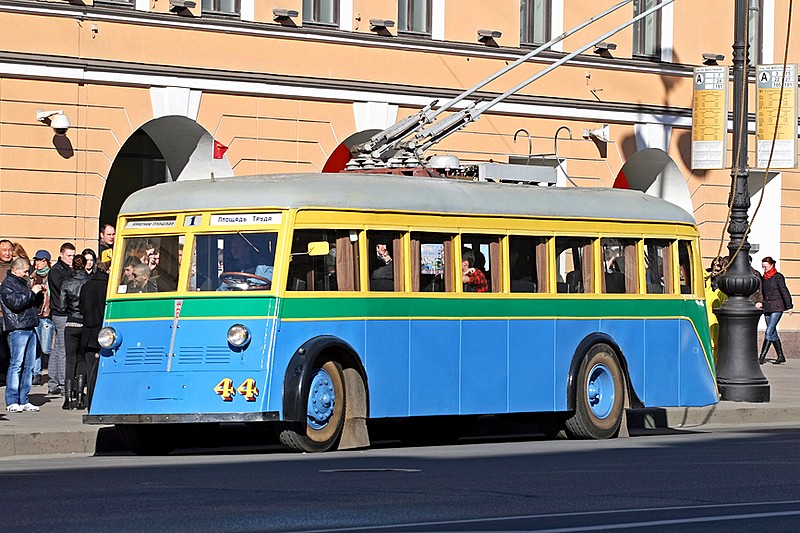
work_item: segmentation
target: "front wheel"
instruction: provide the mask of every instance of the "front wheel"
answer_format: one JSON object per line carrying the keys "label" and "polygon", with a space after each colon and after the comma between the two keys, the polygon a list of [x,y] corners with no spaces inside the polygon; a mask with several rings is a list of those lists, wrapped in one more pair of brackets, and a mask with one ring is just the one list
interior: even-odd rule
{"label": "front wheel", "polygon": [[600,343],[591,347],[582,362],[577,376],[575,404],[575,411],[565,422],[566,431],[571,437],[585,439],[607,439],[617,434],[622,420],[625,393],[623,375],[614,350],[607,344]]}
{"label": "front wheel", "polygon": [[311,372],[308,382],[304,385],[308,396],[306,419],[305,423],[290,423],[282,426],[279,433],[279,437],[282,444],[289,449],[306,452],[320,452],[329,450],[338,442],[344,423],[344,416],[346,405],[344,382],[344,376],[340,365],[333,361],[327,361]]}

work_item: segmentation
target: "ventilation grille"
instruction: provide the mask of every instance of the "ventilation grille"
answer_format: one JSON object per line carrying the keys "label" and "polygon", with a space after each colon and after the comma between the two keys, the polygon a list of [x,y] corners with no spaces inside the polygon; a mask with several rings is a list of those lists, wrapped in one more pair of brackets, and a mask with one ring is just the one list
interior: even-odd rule
{"label": "ventilation grille", "polygon": [[230,364],[231,350],[226,346],[211,346],[207,347],[181,347],[177,354],[177,365],[194,365],[202,364],[215,365]]}
{"label": "ventilation grille", "polygon": [[152,346],[148,347],[132,347],[127,350],[125,358],[125,365],[129,366],[140,365],[157,365],[162,363],[165,357],[166,348],[162,346]]}

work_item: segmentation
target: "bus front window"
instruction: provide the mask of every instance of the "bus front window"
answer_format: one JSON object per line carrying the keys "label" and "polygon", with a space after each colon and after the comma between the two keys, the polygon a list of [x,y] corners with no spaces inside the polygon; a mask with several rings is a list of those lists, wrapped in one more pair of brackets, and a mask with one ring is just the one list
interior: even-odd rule
{"label": "bus front window", "polygon": [[269,290],[272,284],[275,252],[277,241],[277,233],[247,233],[237,232],[232,234],[198,235],[195,239],[195,248],[192,254],[192,263],[189,281],[189,291],[240,291]]}
{"label": "bus front window", "polygon": [[117,294],[171,292],[177,290],[179,266],[182,255],[184,236],[159,236],[152,237],[129,238],[124,241],[124,258],[118,280],[117,289]]}

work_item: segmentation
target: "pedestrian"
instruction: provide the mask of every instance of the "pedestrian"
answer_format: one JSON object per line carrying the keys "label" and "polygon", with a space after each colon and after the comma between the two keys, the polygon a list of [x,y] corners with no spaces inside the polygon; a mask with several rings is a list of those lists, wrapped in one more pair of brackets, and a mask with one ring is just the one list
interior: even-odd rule
{"label": "pedestrian", "polygon": [[81,409],[85,407],[84,389],[86,380],[86,370],[81,356],[79,359],[80,344],[83,327],[83,317],[80,311],[80,295],[82,287],[91,278],[85,269],[85,260],[83,255],[76,255],[73,260],[72,270],[67,278],[63,282],[61,289],[61,296],[60,309],[67,314],[64,332],[66,362],[65,389],[63,409]]}
{"label": "pedestrian", "polygon": [[764,364],[771,345],[775,347],[777,357],[773,364],[780,364],[786,361],[780,339],[777,332],[777,326],[784,312],[793,313],[793,305],[791,295],[786,285],[785,278],[776,268],[776,262],[772,257],[767,256],[762,259],[762,268],[764,272],[762,280],[762,293],[763,301],[760,306],[755,304],[763,311],[767,327],[758,364]]}
{"label": "pedestrian", "polygon": [[[7,338],[7,334],[2,326],[0,329],[0,386],[5,386],[7,371],[10,361],[10,353]],[[4,280],[13,260],[13,243],[7,239],[2,239],[0,242],[0,283]],[[2,312],[0,312],[0,324],[2,324]]]}
{"label": "pedestrian", "polygon": [[86,370],[87,382],[86,407],[90,406],[93,395],[94,385],[96,380],[97,368],[101,347],[98,343],[98,334],[102,326],[104,317],[106,294],[109,277],[107,273],[110,264],[106,262],[99,262],[97,270],[89,281],[82,287],[80,295],[80,311],[83,317],[84,327],[82,333],[80,350],[83,354]]}
{"label": "pedestrian", "polygon": [[81,253],[85,260],[85,269],[91,278],[91,275],[95,272],[97,261],[97,256],[95,252],[89,248],[85,248]]}
{"label": "pedestrian", "polygon": [[23,257],[12,262],[10,269],[0,286],[0,305],[3,311],[3,325],[8,334],[11,359],[7,377],[5,397],[7,412],[39,411],[39,407],[30,403],[28,397],[32,382],[32,371],[34,363],[36,342],[34,329],[38,324],[37,308],[44,289],[39,283],[29,287],[29,279],[30,263]]}
{"label": "pedestrian", "polygon": [[23,246],[18,242],[14,242],[12,252],[12,260],[15,260],[20,257],[25,259],[30,262],[30,259]]}
{"label": "pedestrian", "polygon": [[33,283],[42,285],[45,289],[42,304],[38,309],[39,323],[36,329],[37,343],[37,350],[33,373],[33,385],[38,385],[42,384],[42,379],[43,361],[45,357],[50,355],[53,344],[54,328],[51,318],[49,284],[49,277],[51,254],[46,250],[42,249],[37,251],[34,257],[33,273],[32,275]]}
{"label": "pedestrian", "polygon": [[113,225],[109,224],[103,224],[100,230],[98,249],[97,255],[101,261],[110,260],[111,256],[111,251],[115,241],[115,229]]}
{"label": "pedestrian", "polygon": [[55,331],[53,348],[50,356],[48,372],[49,376],[48,389],[50,394],[58,395],[63,394],[65,387],[65,374],[66,356],[64,336],[64,330],[67,319],[66,313],[61,310],[61,294],[62,284],[70,272],[75,254],[75,246],[67,241],[61,246],[58,259],[49,272],[49,285],[51,316]]}
{"label": "pedestrian", "polygon": [[726,301],[727,297],[717,285],[717,281],[727,265],[728,261],[728,257],[721,257],[717,256],[711,263],[710,267],[706,270],[706,274],[704,278],[704,285],[706,301],[706,308],[709,324],[713,358],[716,364],[718,356],[718,345],[719,323],[714,310],[718,308]]}

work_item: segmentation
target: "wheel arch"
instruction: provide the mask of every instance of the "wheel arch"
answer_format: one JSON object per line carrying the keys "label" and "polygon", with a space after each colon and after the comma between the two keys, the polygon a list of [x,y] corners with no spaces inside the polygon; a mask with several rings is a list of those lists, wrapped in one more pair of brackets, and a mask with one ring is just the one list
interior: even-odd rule
{"label": "wheel arch", "polygon": [[622,350],[612,337],[607,334],[599,332],[595,332],[585,337],[576,348],[572,358],[567,383],[567,407],[569,411],[575,410],[576,387],[577,376],[583,361],[592,346],[601,343],[608,344],[613,350],[621,369],[625,383],[625,389],[630,407],[640,407],[642,404],[635,391],[632,386],[627,361]]}
{"label": "wheel arch", "polygon": [[328,335],[323,335],[309,339],[295,351],[286,369],[283,384],[282,421],[304,422],[306,418],[308,391],[304,389],[304,384],[320,358],[324,357],[338,363],[344,369],[355,369],[364,384],[365,404],[368,413],[369,405],[369,390],[366,372],[361,360],[356,351],[350,344],[336,336]]}

